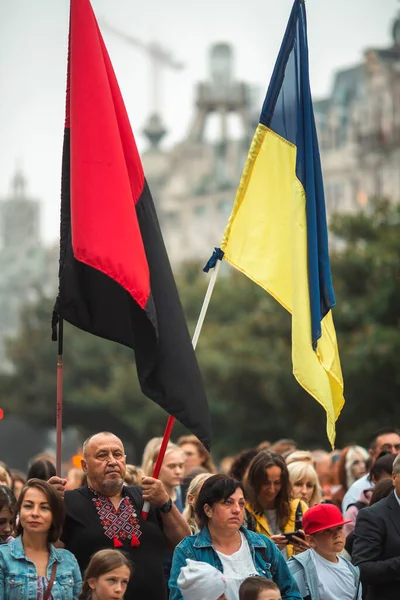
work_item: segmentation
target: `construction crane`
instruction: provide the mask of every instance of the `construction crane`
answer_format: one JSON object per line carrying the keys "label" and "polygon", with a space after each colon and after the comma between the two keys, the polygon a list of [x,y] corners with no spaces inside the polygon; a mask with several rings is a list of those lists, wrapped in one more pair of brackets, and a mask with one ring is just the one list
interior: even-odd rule
{"label": "construction crane", "polygon": [[184,64],[174,59],[169,51],[156,42],[146,43],[102,20],[99,22],[104,29],[124,40],[131,45],[145,52],[150,57],[151,75],[150,98],[151,113],[144,131],[152,146],[157,147],[160,141],[166,132],[162,122],[161,111],[161,71],[162,67],[168,67],[175,70],[180,70],[184,68]]}

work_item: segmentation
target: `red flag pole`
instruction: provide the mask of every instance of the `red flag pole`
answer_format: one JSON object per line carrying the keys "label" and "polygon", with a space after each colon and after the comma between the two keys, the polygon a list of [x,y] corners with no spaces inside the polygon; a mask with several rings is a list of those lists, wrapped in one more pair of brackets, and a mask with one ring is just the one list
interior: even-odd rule
{"label": "red flag pole", "polygon": [[[192,340],[193,349],[196,349],[197,344],[205,318],[221,264],[221,260],[218,260],[211,276],[207,290],[196,327]],[[158,478],[168,444],[171,436],[175,421],[174,416],[169,416],[163,438],[158,456],[153,471],[153,478]],[[141,513],[142,519],[147,520],[150,508],[150,503],[145,500]]]}
{"label": "red flag pole", "polygon": [[58,346],[57,369],[57,390],[56,413],[56,469],[58,477],[62,476],[61,468],[62,462],[62,427],[63,405],[63,396],[62,398],[63,390],[63,319],[60,317],[58,327]]}

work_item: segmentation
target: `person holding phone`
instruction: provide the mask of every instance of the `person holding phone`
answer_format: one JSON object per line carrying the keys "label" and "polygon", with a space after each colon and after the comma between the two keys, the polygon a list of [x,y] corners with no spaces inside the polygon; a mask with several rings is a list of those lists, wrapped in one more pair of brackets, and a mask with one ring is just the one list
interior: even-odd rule
{"label": "person holding phone", "polygon": [[298,553],[306,550],[310,547],[305,540],[304,533],[301,529],[301,518],[308,508],[306,503],[300,499],[291,499],[291,488],[288,469],[284,460],[278,453],[269,451],[262,451],[254,457],[250,464],[244,482],[247,501],[246,506],[247,527],[251,530],[266,535],[276,544],[286,558],[290,558],[294,552]]}

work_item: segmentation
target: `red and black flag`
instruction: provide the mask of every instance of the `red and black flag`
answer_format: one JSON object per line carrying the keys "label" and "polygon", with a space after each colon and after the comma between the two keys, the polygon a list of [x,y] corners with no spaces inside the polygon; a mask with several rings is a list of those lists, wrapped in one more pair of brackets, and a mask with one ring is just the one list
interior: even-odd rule
{"label": "red and black flag", "polygon": [[137,369],[142,391],[201,439],[207,447],[210,443],[209,414],[204,386],[190,338],[152,200],[118,84],[89,0],[71,0],[66,112],[62,173],[59,291],[55,307],[55,313],[78,328],[132,348],[135,352]]}

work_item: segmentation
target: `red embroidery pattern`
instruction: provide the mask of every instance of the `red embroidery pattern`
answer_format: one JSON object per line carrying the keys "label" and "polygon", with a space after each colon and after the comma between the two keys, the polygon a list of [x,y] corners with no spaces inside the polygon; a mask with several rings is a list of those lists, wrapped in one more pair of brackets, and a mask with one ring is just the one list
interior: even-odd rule
{"label": "red embroidery pattern", "polygon": [[131,539],[131,545],[139,545],[138,539],[142,534],[136,512],[129,498],[126,496],[122,499],[117,511],[111,501],[94,490],[91,489],[93,496],[92,500],[94,504],[106,536],[111,539],[114,539],[114,546],[118,540]]}

